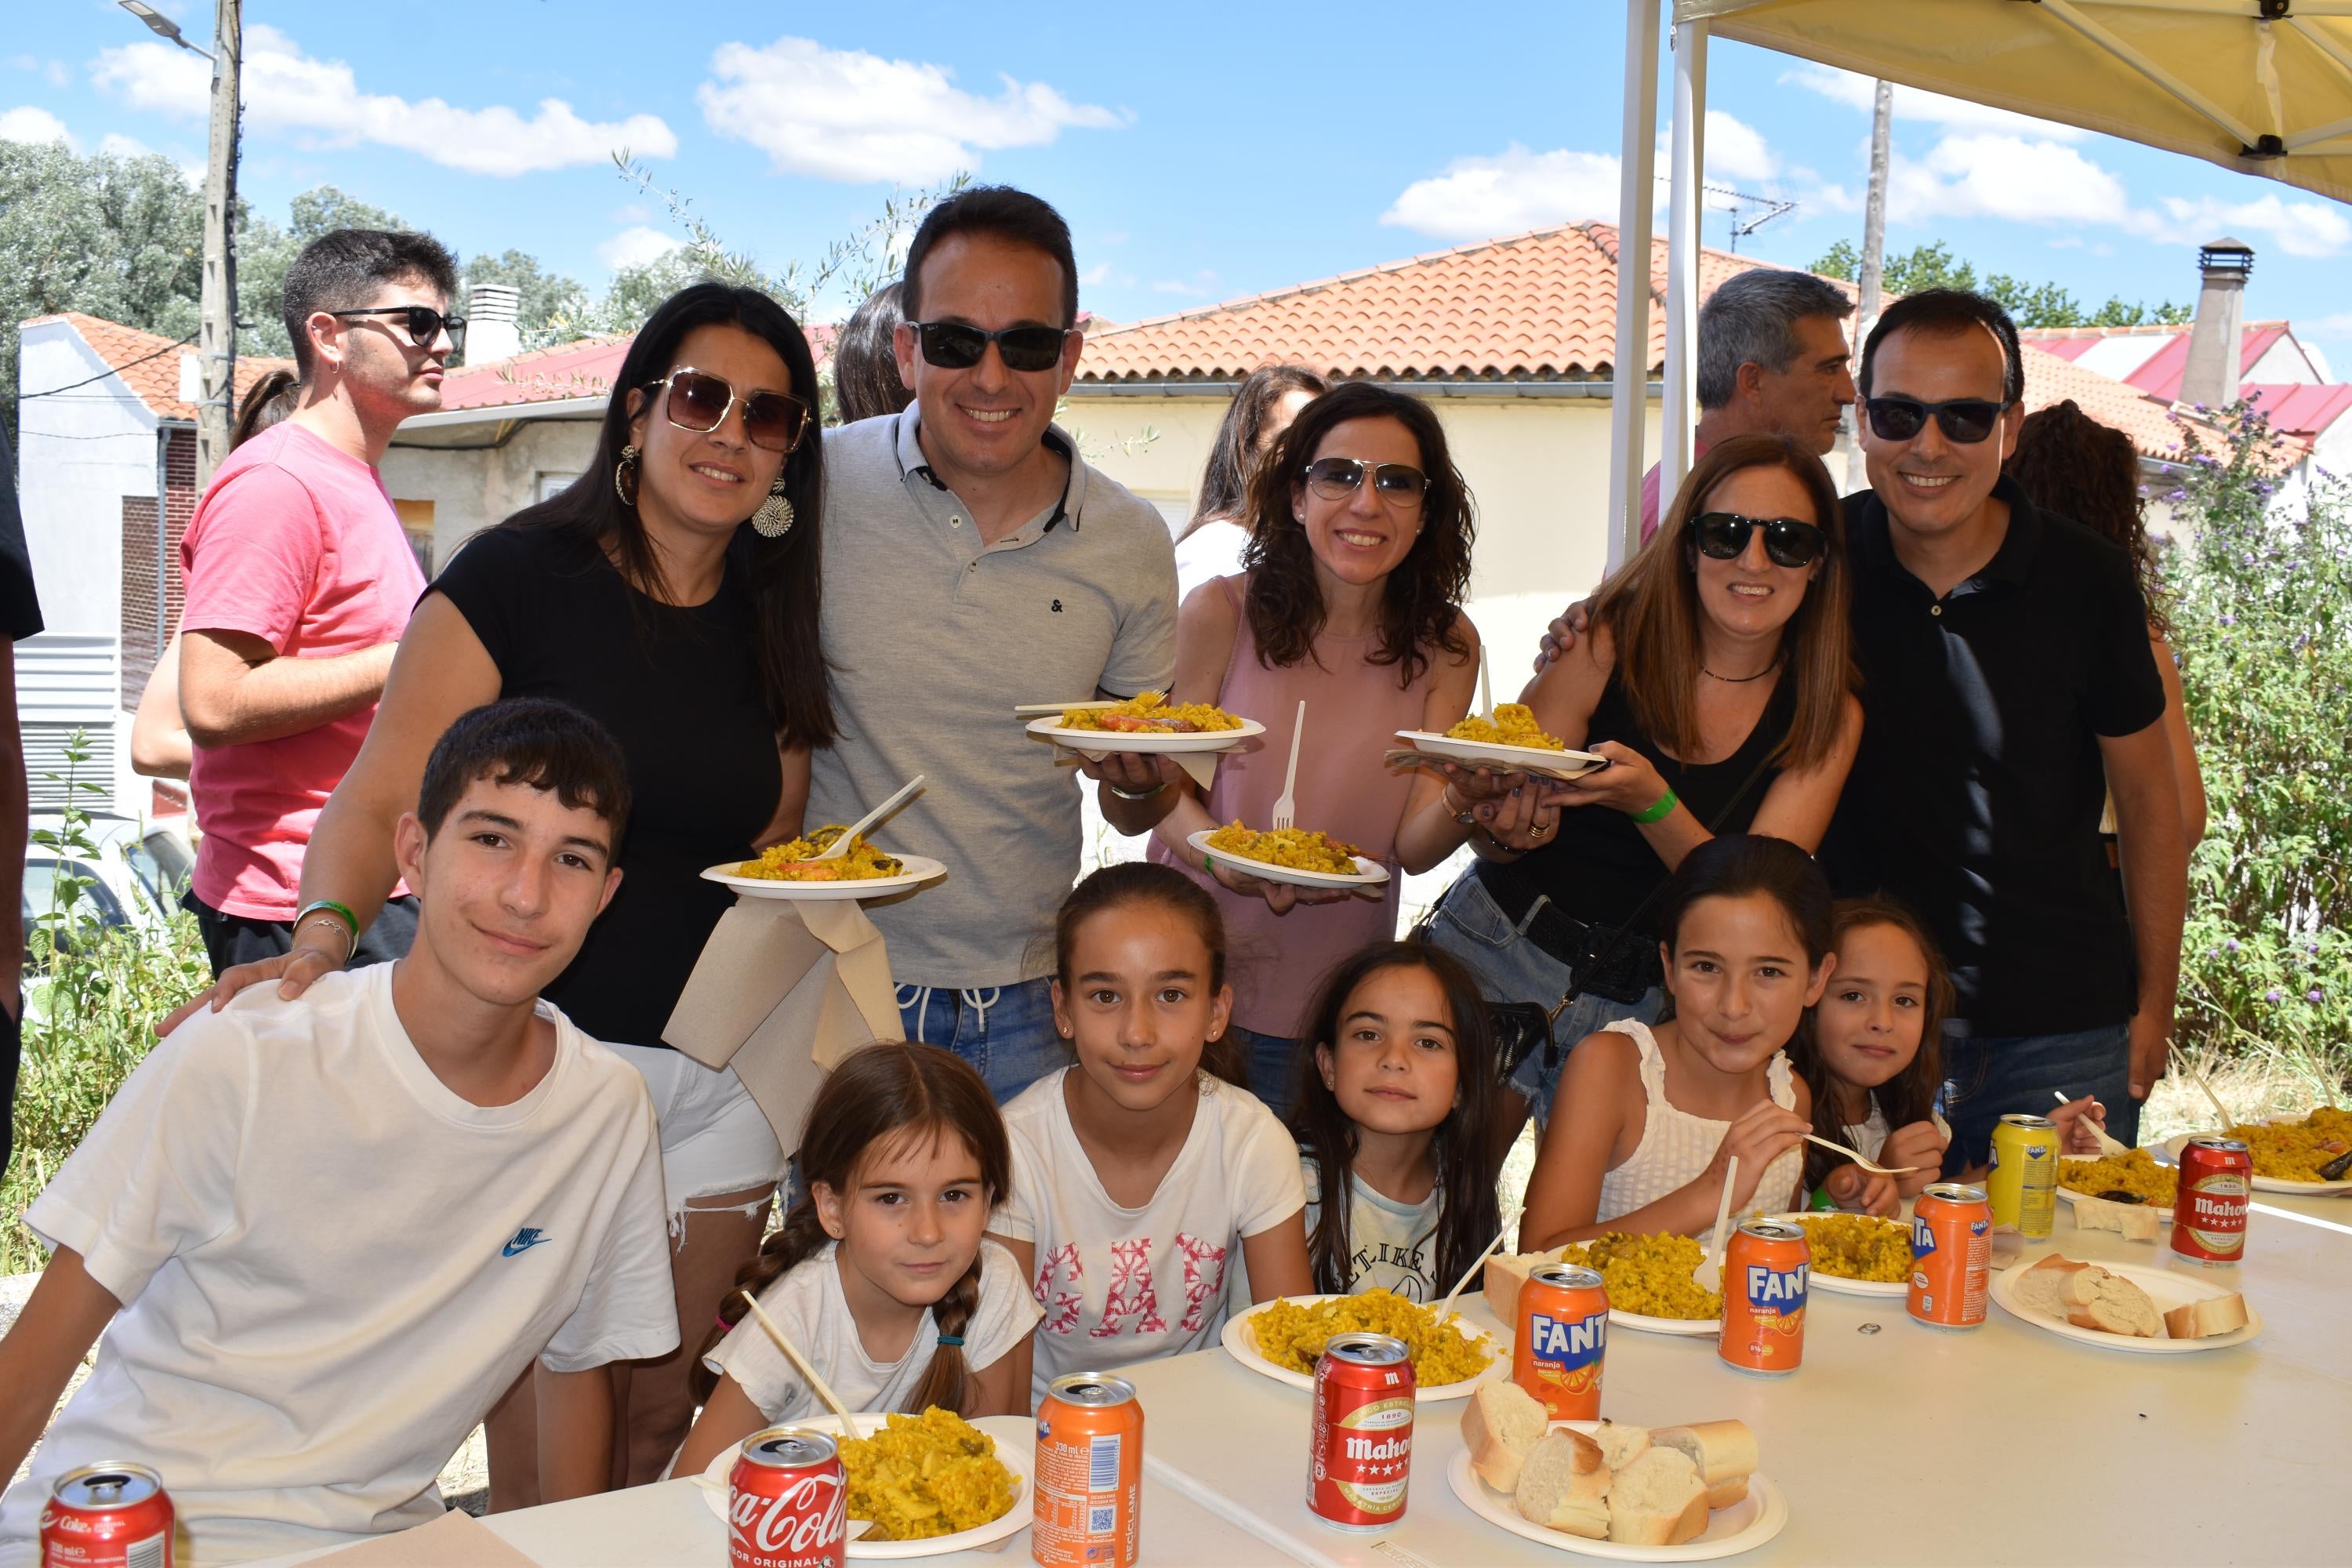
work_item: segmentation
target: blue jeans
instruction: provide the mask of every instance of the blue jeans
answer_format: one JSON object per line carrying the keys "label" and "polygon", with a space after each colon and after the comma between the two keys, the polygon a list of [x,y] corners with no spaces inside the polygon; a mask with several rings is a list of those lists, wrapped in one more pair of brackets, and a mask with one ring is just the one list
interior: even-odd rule
{"label": "blue jeans", "polygon": [[1299,1039],[1259,1033],[1235,1025],[1227,1031],[1243,1056],[1251,1092],[1271,1110],[1278,1120],[1286,1121],[1295,1103],[1298,1056],[1304,1047]]}
{"label": "blue jeans", "polygon": [[[1571,982],[1570,970],[1524,935],[1522,927],[1535,916],[1536,907],[1518,923],[1506,916],[1475,874],[1465,874],[1448,890],[1431,918],[1429,942],[1465,963],[1488,1002],[1526,1002],[1549,1009],[1558,1005]],[[1559,1048],[1549,1066],[1540,1048],[1529,1054],[1511,1078],[1510,1086],[1530,1102],[1539,1125],[1547,1123],[1568,1052],[1579,1040],[1612,1022],[1627,1018],[1654,1023],[1664,1012],[1664,992],[1654,986],[1638,1004],[1627,1004],[1589,994],[1579,996],[1552,1024],[1552,1037]]]}
{"label": "blue jeans", "polygon": [[1054,1023],[1048,978],[1040,977],[1006,985],[957,989],[899,983],[896,988],[905,1039],[950,1048],[977,1069],[1000,1105],[1008,1101],[1036,1080],[1075,1060],[1070,1046],[1059,1037]]}
{"label": "blue jeans", "polygon": [[2069,1100],[2094,1093],[2105,1107],[2108,1133],[2127,1145],[2136,1145],[2140,1106],[2129,1094],[2128,1024],[2119,1024],[2066,1035],[1995,1037],[1947,1035],[1942,1043],[1944,1074],[1949,1087],[1945,1111],[1954,1133],[1943,1164],[1947,1174],[1987,1163],[1991,1133],[2003,1113],[2021,1112],[2047,1115],[2061,1093]]}

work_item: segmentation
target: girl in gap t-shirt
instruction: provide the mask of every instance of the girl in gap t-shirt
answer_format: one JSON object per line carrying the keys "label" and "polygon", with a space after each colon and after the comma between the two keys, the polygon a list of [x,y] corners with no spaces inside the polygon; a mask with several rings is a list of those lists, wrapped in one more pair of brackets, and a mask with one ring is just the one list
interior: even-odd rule
{"label": "girl in gap t-shirt", "polygon": [[996,1213],[993,1232],[1019,1265],[1045,1314],[1033,1342],[1013,1353],[1034,1360],[1033,1402],[1056,1376],[1077,1370],[1103,1370],[1212,1346],[1223,1330],[1227,1271],[1244,1258],[1256,1302],[1312,1289],[1301,1216],[1305,1199],[1296,1146],[1264,1104],[1239,1085],[1241,1069],[1226,1037],[1233,996],[1223,979],[1223,927],[1210,896],[1177,871],[1146,862],[1099,869],[1074,889],[1057,915],[1054,1004],[1058,1032],[1074,1045],[1077,1063],[1034,1083],[1003,1110],[1013,1154],[1013,1194]]}

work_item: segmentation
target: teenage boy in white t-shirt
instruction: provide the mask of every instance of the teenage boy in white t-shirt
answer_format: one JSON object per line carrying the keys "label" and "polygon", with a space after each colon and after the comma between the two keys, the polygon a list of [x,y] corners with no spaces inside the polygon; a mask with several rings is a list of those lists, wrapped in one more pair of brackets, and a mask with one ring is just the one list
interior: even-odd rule
{"label": "teenage boy in white t-shirt", "polygon": [[132,1460],[157,1470],[179,1510],[182,1567],[249,1560],[400,1530],[441,1514],[436,1478],[456,1447],[536,1359],[543,1497],[551,1500],[606,1489],[614,1415],[606,1363],[667,1353],[678,1342],[655,1115],[641,1076],[537,996],[570,961],[621,878],[614,862],[629,798],[625,757],[595,721],[558,703],[524,699],[474,710],[442,736],[394,841],[401,871],[421,900],[420,931],[407,958],[322,979],[295,1002],[260,986],[188,1019],[142,1063],[24,1218],[54,1252],[26,1309],[0,1348],[0,1476],[14,1473],[88,1347],[104,1331],[94,1370],[41,1443],[27,1477],[0,1499],[0,1565],[30,1564],[42,1507],[58,1475],[85,1463]]}

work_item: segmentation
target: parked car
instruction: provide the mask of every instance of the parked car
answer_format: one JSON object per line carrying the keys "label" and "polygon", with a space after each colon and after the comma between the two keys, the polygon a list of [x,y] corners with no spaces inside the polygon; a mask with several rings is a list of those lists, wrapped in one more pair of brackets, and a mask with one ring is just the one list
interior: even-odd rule
{"label": "parked car", "polygon": [[31,831],[62,832],[64,822],[60,814],[40,813],[30,818],[21,908],[28,935],[37,917],[51,909],[58,867],[91,881],[84,892],[102,924],[119,926],[157,927],[166,923],[185,888],[194,862],[193,849],[178,829],[117,816],[89,816],[86,835],[98,852],[95,860],[59,851],[31,837]]}

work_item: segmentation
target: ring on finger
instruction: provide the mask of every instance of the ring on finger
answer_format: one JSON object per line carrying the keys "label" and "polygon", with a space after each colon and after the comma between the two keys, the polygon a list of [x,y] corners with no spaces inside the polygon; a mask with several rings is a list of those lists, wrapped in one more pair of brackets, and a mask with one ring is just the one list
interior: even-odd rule
{"label": "ring on finger", "polygon": [[1539,837],[1546,836],[1550,830],[1550,824],[1538,820],[1531,823],[1528,830],[1531,837]]}

